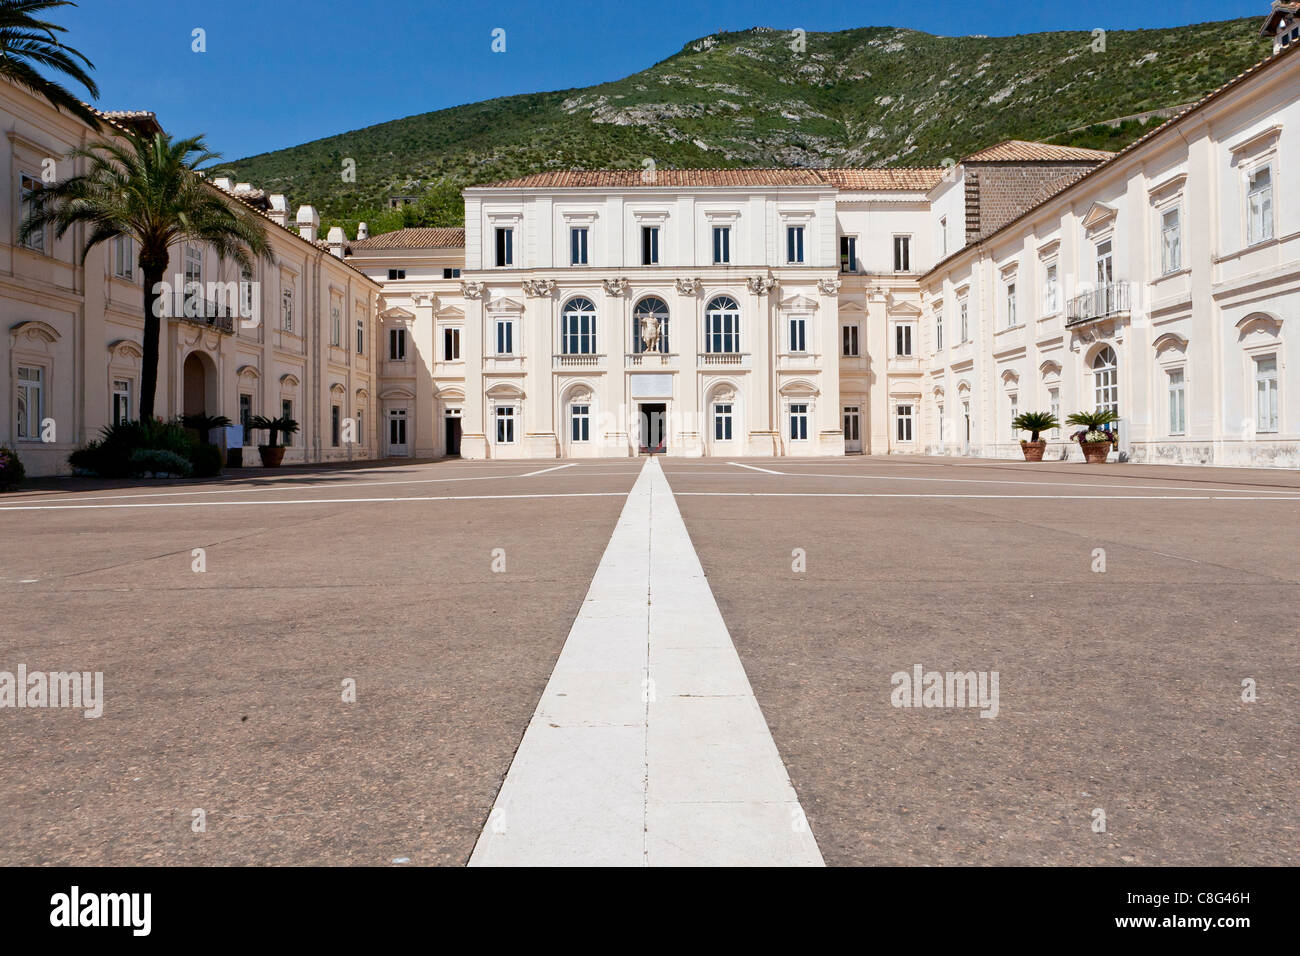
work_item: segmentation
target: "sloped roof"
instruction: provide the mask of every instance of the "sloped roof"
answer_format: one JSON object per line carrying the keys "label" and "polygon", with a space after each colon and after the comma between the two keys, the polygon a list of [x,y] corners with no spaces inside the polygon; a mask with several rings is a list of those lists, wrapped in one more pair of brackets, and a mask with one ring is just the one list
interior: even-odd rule
{"label": "sloped roof", "polygon": [[765,168],[711,169],[656,169],[652,175],[643,170],[561,170],[538,173],[482,185],[476,188],[601,188],[660,187],[768,187],[831,186],[842,189],[883,190],[928,190],[938,182],[944,171],[938,167],[866,168],[844,168],[770,167]]}
{"label": "sloped roof", "polygon": [[945,171],[942,167],[905,167],[901,168],[831,168],[817,171],[830,183],[842,190],[907,190],[928,191],[940,182]]}
{"label": "sloped roof", "polygon": [[353,241],[349,244],[352,250],[427,249],[449,248],[454,249],[465,247],[465,232],[464,228],[439,227],[412,227]]}
{"label": "sloped roof", "polygon": [[964,158],[962,163],[983,162],[1102,162],[1114,156],[1112,152],[1019,140],[1007,140],[979,151]]}

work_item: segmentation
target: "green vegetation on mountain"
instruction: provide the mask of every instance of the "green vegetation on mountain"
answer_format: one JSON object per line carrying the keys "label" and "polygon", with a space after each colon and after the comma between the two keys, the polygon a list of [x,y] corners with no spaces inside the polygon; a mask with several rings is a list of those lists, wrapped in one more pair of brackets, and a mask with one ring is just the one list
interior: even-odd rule
{"label": "green vegetation on mountain", "polygon": [[[589,88],[512,96],[421,114],[230,163],[237,178],[318,206],[327,224],[343,224],[351,236],[358,218],[367,220],[373,234],[412,225],[459,225],[462,216],[459,188],[539,171],[572,168],[640,168],[647,157],[662,167],[939,165],[1005,139],[1028,139],[1117,150],[1161,121],[1108,121],[1193,102],[1269,54],[1269,44],[1258,36],[1259,20],[1253,17],[1158,30],[1108,31],[1103,39],[1082,31],[995,37],[942,37],[884,26],[808,35],[802,53],[793,34],[764,28],[710,35],[640,73]],[[399,211],[384,208],[391,196],[414,196],[420,201]],[[348,158],[356,163],[355,182],[346,181],[343,171]]]}

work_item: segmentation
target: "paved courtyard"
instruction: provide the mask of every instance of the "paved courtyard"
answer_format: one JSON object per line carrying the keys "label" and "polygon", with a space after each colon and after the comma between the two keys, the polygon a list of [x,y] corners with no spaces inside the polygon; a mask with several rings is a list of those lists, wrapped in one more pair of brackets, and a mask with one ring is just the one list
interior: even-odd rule
{"label": "paved courtyard", "polygon": [[[517,855],[565,827],[587,835],[553,840],[557,862],[581,862],[588,842],[619,850],[618,862],[1238,864],[1295,864],[1300,696],[1300,476],[1296,472],[871,457],[846,459],[446,462],[242,475],[211,483],[47,484],[0,498],[0,671],[103,671],[104,715],[88,721],[79,710],[0,709],[0,864],[448,864],[540,862]],[[998,673],[996,717],[977,707],[893,707],[894,674],[921,671]]]}

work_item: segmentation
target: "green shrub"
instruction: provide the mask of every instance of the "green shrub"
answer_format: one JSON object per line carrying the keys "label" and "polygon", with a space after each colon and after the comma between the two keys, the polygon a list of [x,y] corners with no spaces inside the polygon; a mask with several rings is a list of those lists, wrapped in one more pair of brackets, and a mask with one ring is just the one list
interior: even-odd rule
{"label": "green shrub", "polygon": [[191,433],[178,421],[163,422],[160,418],[149,421],[130,421],[104,427],[99,438],[70,454],[69,462],[75,471],[107,478],[127,478],[136,476],[144,470],[158,470],[139,468],[132,455],[137,451],[165,451],[185,462],[188,475],[189,463],[198,445]]}
{"label": "green shrub", "polygon": [[215,476],[221,473],[223,461],[221,449],[217,446],[205,443],[197,446],[190,459],[193,477],[203,478]]}
{"label": "green shrub", "polygon": [[130,461],[135,474],[140,475],[173,475],[187,478],[193,470],[189,460],[173,452],[164,449],[140,448],[130,453]]}
{"label": "green shrub", "polygon": [[0,446],[0,491],[7,491],[17,487],[25,477],[25,470],[16,451],[6,446]]}

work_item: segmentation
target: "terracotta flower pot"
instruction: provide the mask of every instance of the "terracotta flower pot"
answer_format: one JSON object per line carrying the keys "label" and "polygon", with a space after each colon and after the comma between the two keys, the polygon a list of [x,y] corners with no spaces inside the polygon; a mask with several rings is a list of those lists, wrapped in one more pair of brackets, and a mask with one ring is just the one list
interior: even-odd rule
{"label": "terracotta flower pot", "polygon": [[1104,463],[1109,453],[1112,449],[1112,443],[1109,441],[1100,441],[1098,442],[1081,442],[1082,449],[1087,463]]}
{"label": "terracotta flower pot", "polygon": [[1043,458],[1047,443],[1044,439],[1039,441],[1022,441],[1021,446],[1025,460],[1029,462],[1041,462]]}
{"label": "terracotta flower pot", "polygon": [[267,468],[276,468],[280,466],[283,460],[286,450],[284,446],[259,445],[258,448],[263,466]]}

